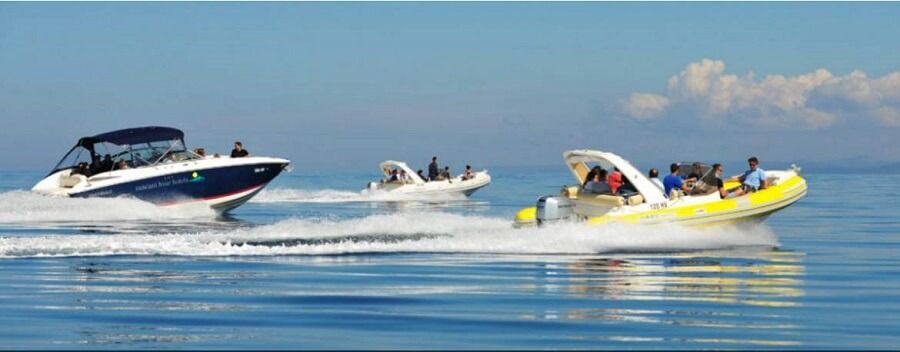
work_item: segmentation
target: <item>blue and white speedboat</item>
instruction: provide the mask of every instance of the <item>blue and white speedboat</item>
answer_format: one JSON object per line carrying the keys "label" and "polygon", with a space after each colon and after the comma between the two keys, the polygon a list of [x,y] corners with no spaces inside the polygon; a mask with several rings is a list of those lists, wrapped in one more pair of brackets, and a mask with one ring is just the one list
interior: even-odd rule
{"label": "blue and white speedboat", "polygon": [[130,196],[162,206],[201,202],[220,212],[231,210],[243,204],[264,188],[267,184],[289,166],[289,160],[279,158],[251,156],[236,158],[225,156],[209,156],[186,149],[183,131],[167,127],[141,127],[114,131],[80,139],[46,177],[35,185],[32,190],[40,193],[73,197],[109,197]]}

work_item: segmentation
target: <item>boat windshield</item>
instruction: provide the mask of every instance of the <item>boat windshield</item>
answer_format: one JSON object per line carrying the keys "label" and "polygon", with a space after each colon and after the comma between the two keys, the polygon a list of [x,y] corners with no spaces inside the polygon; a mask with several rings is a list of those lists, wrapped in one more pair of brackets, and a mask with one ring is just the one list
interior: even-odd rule
{"label": "boat windshield", "polygon": [[80,143],[71,149],[54,168],[50,173],[51,174],[61,170],[77,168],[81,165],[87,169],[88,176],[119,169],[144,167],[165,163],[196,159],[202,158],[186,148],[182,139],[165,141],[155,141],[130,145],[119,145],[107,142],[99,142],[90,144]]}
{"label": "boat windshield", "polygon": [[[590,171],[598,167],[606,171],[608,175],[613,172],[618,170],[613,164],[603,160],[604,161],[584,162],[579,168],[584,168],[586,174],[584,184],[592,180],[586,178]],[[628,196],[636,194],[640,194],[627,174],[620,172],[622,184],[617,192],[617,195]]]}
{"label": "boat windshield", "polygon": [[679,174],[683,179],[687,179],[694,171],[694,164],[697,164],[701,169],[699,173],[701,176],[706,174],[711,170],[711,166],[707,164],[699,162],[682,162],[678,163],[679,167]]}

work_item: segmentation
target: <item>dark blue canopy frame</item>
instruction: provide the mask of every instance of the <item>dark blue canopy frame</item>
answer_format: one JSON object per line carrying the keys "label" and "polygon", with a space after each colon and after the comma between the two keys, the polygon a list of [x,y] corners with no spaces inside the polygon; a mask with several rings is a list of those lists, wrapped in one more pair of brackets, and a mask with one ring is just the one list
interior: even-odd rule
{"label": "dark blue canopy frame", "polygon": [[183,146],[183,141],[184,133],[180,130],[170,127],[150,126],[117,130],[108,132],[89,137],[82,137],[75,146],[66,153],[60,161],[48,175],[63,169],[71,168],[75,166],[60,167],[70,154],[80,147],[83,148],[89,152],[92,160],[97,156],[93,146],[97,143],[109,143],[121,146],[160,141],[165,141],[180,140]]}
{"label": "dark blue canopy frame", "polygon": [[79,140],[77,146],[82,146],[88,149],[92,149],[93,144],[98,143],[106,142],[118,145],[128,145],[158,141],[169,140],[183,140],[184,134],[181,130],[169,127],[151,126],[143,127],[125,129],[103,133],[90,137],[84,137]]}

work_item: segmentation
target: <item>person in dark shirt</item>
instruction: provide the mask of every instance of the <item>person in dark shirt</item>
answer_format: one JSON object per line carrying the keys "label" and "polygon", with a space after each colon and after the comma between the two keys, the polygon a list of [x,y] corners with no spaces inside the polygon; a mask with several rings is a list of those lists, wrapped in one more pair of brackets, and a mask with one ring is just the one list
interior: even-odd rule
{"label": "person in dark shirt", "polygon": [[91,174],[97,174],[101,172],[103,172],[102,167],[102,160],[100,155],[93,155],[92,157],[92,161],[89,166],[89,170]]}
{"label": "person in dark shirt", "polygon": [[234,148],[231,153],[231,157],[234,158],[243,157],[247,157],[249,156],[249,152],[245,149],[243,147],[241,142],[237,140],[234,144]]}
{"label": "person in dark shirt", "polygon": [[390,174],[390,177],[388,178],[388,182],[396,182],[400,181],[400,180],[397,169],[393,169]]}
{"label": "person in dark shirt", "polygon": [[720,198],[724,199],[728,195],[728,191],[724,187],[724,183],[721,177],[724,171],[723,167],[720,163],[715,163],[712,167],[715,173],[716,185]]}
{"label": "person in dark shirt", "polygon": [[437,163],[437,157],[433,156],[431,162],[428,167],[428,180],[432,181],[436,180],[439,175],[439,167]]}
{"label": "person in dark shirt", "polygon": [[450,171],[449,166],[445,166],[444,170],[440,172],[439,177],[438,175],[438,180],[446,180],[450,183],[452,183],[452,177]]}
{"label": "person in dark shirt", "polygon": [[417,169],[417,176],[422,180],[426,182],[429,180],[428,177],[427,179],[423,173],[423,170],[419,169],[418,171]]}
{"label": "person in dark shirt", "polygon": [[702,165],[698,162],[694,162],[692,165],[692,171],[684,181],[688,183],[691,186],[701,179],[703,175],[702,170]]}
{"label": "person in dark shirt", "polygon": [[112,159],[110,154],[105,154],[101,163],[102,168],[103,172],[110,171],[112,170],[114,166],[114,162]]}

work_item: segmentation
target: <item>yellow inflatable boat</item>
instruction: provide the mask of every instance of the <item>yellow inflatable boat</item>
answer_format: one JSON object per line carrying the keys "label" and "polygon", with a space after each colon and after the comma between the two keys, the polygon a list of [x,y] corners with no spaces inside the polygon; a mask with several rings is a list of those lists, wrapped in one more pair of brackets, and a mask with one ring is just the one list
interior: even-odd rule
{"label": "yellow inflatable boat", "polygon": [[[761,221],[771,214],[792,204],[804,196],[807,190],[806,182],[799,174],[799,169],[794,166],[788,170],[765,170],[767,187],[755,192],[735,197],[730,195],[722,200],[715,186],[710,187],[706,184],[715,185],[715,177],[710,167],[702,164],[703,176],[689,192],[674,190],[667,198],[661,188],[626,160],[613,153],[593,150],[574,150],[563,153],[564,159],[579,185],[583,185],[591,167],[598,166],[608,170],[619,169],[626,184],[615,194],[595,194],[582,192],[580,186],[568,186],[563,188],[559,195],[541,197],[535,206],[522,209],[516,215],[515,222],[517,226],[528,226],[563,220],[584,221],[590,224],[625,223],[635,223],[648,224],[670,222],[692,225],[706,225],[747,221]],[[724,189],[732,189],[741,186],[737,181],[725,181]],[[682,167],[682,172],[690,172],[690,167]]]}

